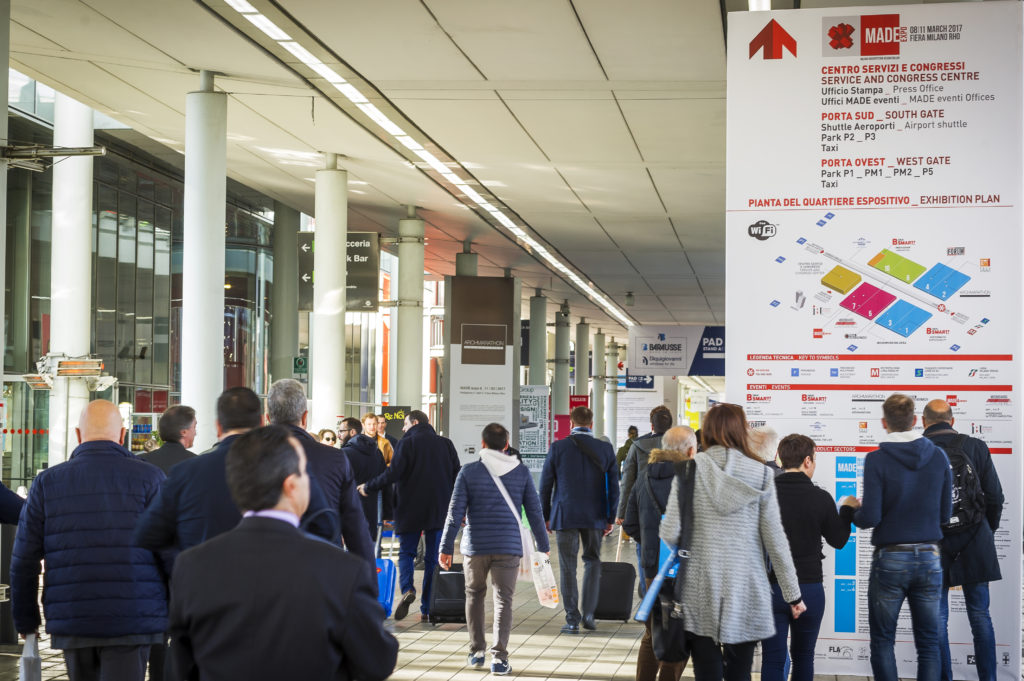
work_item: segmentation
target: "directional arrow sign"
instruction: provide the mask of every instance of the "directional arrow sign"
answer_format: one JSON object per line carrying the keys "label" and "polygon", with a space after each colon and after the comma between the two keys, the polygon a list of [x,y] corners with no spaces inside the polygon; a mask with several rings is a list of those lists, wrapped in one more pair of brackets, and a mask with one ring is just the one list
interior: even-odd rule
{"label": "directional arrow sign", "polygon": [[298,262],[299,282],[298,286],[299,292],[299,309],[309,311],[313,310],[313,292],[314,260],[313,252],[314,244],[314,234],[310,232],[299,232],[298,237]]}
{"label": "directional arrow sign", "polygon": [[755,54],[763,49],[763,59],[782,59],[784,46],[795,58],[797,54],[797,41],[773,18],[749,44],[749,58],[753,58]]}

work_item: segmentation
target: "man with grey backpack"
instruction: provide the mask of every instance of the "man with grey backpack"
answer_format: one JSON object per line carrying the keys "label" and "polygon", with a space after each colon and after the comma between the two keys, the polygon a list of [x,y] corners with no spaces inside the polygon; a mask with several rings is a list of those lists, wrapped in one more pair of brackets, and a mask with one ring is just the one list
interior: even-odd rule
{"label": "man with grey backpack", "polygon": [[513,598],[521,562],[529,559],[533,541],[524,531],[520,516],[524,509],[539,551],[546,553],[550,551],[540,503],[529,470],[513,455],[507,452],[508,432],[501,424],[491,423],[483,429],[480,461],[463,466],[456,478],[442,537],[439,564],[445,571],[451,568],[456,537],[464,519],[466,523],[460,547],[464,560],[466,599],[466,619],[470,642],[467,665],[482,668],[485,661],[485,598],[489,573],[494,591],[494,641],[489,650],[492,657],[491,673],[503,676],[511,671],[507,647],[512,626]]}
{"label": "man with grey backpack", "polygon": [[949,522],[942,526],[941,554],[943,574],[943,585],[939,605],[939,641],[942,681],[949,681],[953,678],[947,626],[949,617],[948,593],[951,586],[961,587],[974,645],[974,653],[979,681],[995,681],[997,665],[994,632],[989,612],[989,582],[1002,579],[993,533],[999,526],[1004,500],[1002,489],[987,446],[983,441],[953,430],[954,419],[950,405],[941,399],[929,401],[923,411],[924,435],[946,452],[953,474],[953,513]]}

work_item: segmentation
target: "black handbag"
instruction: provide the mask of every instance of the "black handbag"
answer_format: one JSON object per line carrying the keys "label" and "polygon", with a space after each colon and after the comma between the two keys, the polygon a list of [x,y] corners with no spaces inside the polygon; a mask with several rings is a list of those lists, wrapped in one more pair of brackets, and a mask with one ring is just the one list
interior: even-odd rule
{"label": "black handbag", "polygon": [[693,528],[693,497],[696,466],[695,461],[689,460],[676,465],[680,526],[680,532],[676,548],[679,561],[676,577],[672,580],[665,580],[651,614],[651,625],[652,643],[655,656],[659,661],[670,663],[686,662],[689,657],[689,641],[687,637],[682,606],[682,598]]}

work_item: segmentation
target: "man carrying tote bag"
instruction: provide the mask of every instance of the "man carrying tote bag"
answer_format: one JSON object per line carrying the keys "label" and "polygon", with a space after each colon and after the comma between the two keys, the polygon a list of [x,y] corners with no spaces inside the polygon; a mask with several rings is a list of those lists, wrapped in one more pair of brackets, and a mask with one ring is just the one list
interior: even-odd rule
{"label": "man carrying tote bag", "polygon": [[490,574],[494,592],[494,641],[489,651],[492,656],[491,672],[497,676],[511,672],[507,647],[512,624],[513,598],[521,564],[528,570],[533,541],[523,532],[519,509],[524,508],[539,551],[549,553],[549,545],[540,504],[529,470],[514,457],[504,451],[508,443],[508,432],[501,424],[491,423],[483,429],[481,459],[463,467],[457,476],[441,541],[440,566],[446,570],[451,566],[456,536],[464,518],[466,522],[460,547],[465,563],[467,627],[470,635],[468,666],[483,667],[485,659],[484,609],[487,575]]}

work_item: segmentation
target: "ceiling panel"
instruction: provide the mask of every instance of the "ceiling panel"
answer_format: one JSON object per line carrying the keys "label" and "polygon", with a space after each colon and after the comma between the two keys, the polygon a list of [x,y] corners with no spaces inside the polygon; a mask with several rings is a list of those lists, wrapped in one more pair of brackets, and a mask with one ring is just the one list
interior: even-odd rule
{"label": "ceiling panel", "polygon": [[629,131],[615,102],[610,99],[570,100],[530,99],[508,99],[508,106],[551,161],[557,164],[612,163],[637,162],[641,160]]}
{"label": "ceiling panel", "polygon": [[571,3],[546,0],[520,0],[516,2],[480,2],[476,0],[423,0],[452,39],[488,79],[537,81],[554,80],[601,80],[605,78],[576,19]]}
{"label": "ceiling panel", "polygon": [[395,79],[437,81],[446,80],[483,80],[479,73],[452,42],[423,5],[415,0],[336,0],[330,3],[319,0],[287,0],[287,10],[368,79],[374,81]]}
{"label": "ceiling panel", "polygon": [[620,217],[600,219],[600,223],[621,248],[632,250],[638,250],[670,248],[680,248],[679,243],[670,223],[667,218],[649,219],[624,219]]}
{"label": "ceiling panel", "polygon": [[[619,247],[612,242],[590,214],[550,214],[532,213],[530,217],[530,222],[538,234],[554,245],[571,260],[577,249],[582,247],[590,251],[604,251],[619,254]],[[599,273],[595,273],[589,275],[593,277]]]}
{"label": "ceiling panel", "polygon": [[626,168],[598,167],[590,165],[584,166],[561,166],[560,171],[590,211],[601,219],[627,216],[635,218],[651,218],[665,216],[665,211],[661,201],[646,171],[641,168]]}
{"label": "ceiling panel", "polygon": [[575,5],[588,35],[610,80],[725,80],[725,57],[720,4],[715,0],[689,0],[685,2],[666,2],[662,0],[632,0],[628,5],[628,20],[624,21],[624,4],[618,0],[590,0]]}
{"label": "ceiling panel", "polygon": [[724,165],[725,159],[725,93],[719,99],[697,99],[680,97],[669,99],[621,100],[620,106],[646,162],[653,163],[670,163],[700,167],[702,162],[717,161]]}

